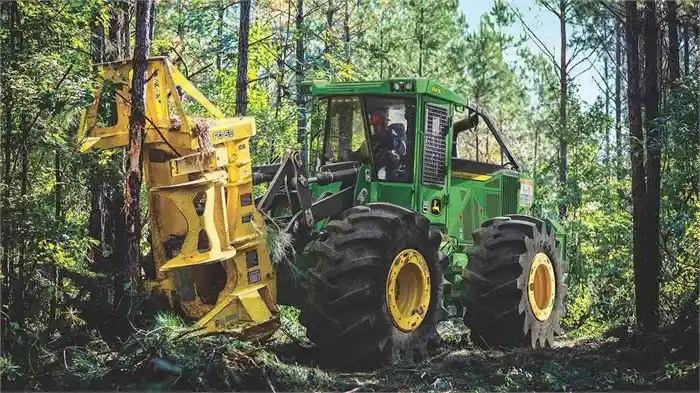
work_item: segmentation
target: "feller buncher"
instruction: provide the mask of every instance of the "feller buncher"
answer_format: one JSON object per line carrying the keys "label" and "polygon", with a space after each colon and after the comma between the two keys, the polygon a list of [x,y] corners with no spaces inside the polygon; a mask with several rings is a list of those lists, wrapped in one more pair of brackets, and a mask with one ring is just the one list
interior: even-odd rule
{"label": "feller buncher", "polygon": [[[193,333],[231,333],[248,340],[268,337],[280,326],[278,303],[300,307],[300,320],[320,356],[342,366],[375,365],[424,354],[429,345],[438,344],[437,323],[448,315],[444,304],[455,304],[475,344],[488,346],[551,345],[560,328],[565,290],[563,280],[566,236],[556,222],[532,217],[533,182],[486,111],[436,82],[424,79],[399,79],[363,82],[305,82],[300,93],[311,97],[310,128],[299,136],[303,152],[287,150],[272,164],[253,166],[250,141],[255,134],[255,120],[250,117],[225,118],[165,57],[148,59],[144,172],[148,196],[153,267],[145,269],[149,291],[167,298],[170,307],[195,321]],[[101,64],[101,82],[91,106],[82,114],[80,151],[128,146],[131,61]],[[271,261],[265,225],[275,225],[292,240],[293,265]],[[188,109],[198,105],[207,117],[188,115]],[[267,184],[264,195],[253,195],[256,184]],[[303,283],[291,272],[290,265],[303,272]]]}

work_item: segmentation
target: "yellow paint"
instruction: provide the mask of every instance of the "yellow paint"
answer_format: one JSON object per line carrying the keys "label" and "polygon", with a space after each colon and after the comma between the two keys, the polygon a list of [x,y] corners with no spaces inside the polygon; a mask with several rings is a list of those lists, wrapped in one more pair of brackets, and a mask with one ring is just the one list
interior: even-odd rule
{"label": "yellow paint", "polygon": [[457,171],[453,171],[451,174],[452,177],[460,178],[464,179],[482,181],[486,181],[492,178],[492,176],[467,172]]}
{"label": "yellow paint", "polygon": [[427,263],[421,253],[413,249],[403,249],[394,259],[390,267],[387,279],[385,296],[388,310],[391,318],[396,327],[405,332],[409,332],[418,328],[425,317],[429,309],[431,293],[430,274]]}
{"label": "yellow paint", "polygon": [[554,305],[556,284],[553,266],[548,256],[544,253],[540,252],[535,257],[529,270],[528,283],[528,294],[530,309],[535,318],[540,321],[545,321],[550,315]]}
{"label": "yellow paint", "polygon": [[435,215],[440,215],[441,213],[440,201],[437,199],[433,199],[432,202],[431,209],[431,213]]}
{"label": "yellow paint", "polygon": [[[245,338],[270,336],[279,325],[274,268],[270,262],[267,244],[259,228],[264,228],[264,218],[255,210],[249,144],[249,138],[255,134],[255,119],[250,117],[225,118],[223,113],[211,103],[164,58],[151,58],[148,62],[148,72],[146,88],[146,120],[144,155],[144,177],[147,188],[153,252],[156,268],[156,279],[145,284],[147,289],[167,295],[171,306],[178,306],[190,317],[199,319],[192,334],[201,334],[221,332],[233,333]],[[83,113],[79,132],[80,150],[108,149],[128,146],[130,107],[131,62],[104,63],[101,73],[103,84],[96,90],[94,103]],[[195,122],[186,114],[179,92],[187,95],[208,111],[210,118],[197,120],[207,123],[209,139],[214,148],[213,155],[203,152],[193,131]],[[98,112],[101,98],[101,92],[106,90],[104,81],[118,85],[114,99],[116,115],[113,124],[98,124]],[[249,265],[249,256],[254,254],[258,257]],[[194,202],[200,202],[199,210]]]}

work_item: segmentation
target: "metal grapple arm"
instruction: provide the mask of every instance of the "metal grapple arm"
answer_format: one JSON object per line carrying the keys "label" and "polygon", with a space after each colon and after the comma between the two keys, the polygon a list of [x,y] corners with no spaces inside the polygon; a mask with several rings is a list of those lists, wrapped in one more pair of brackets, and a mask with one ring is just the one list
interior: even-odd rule
{"label": "metal grapple arm", "polygon": [[[352,206],[352,200],[359,163],[351,162],[328,165],[312,177],[308,177],[298,152],[291,150],[286,150],[277,163],[253,167],[253,180],[254,184],[268,183],[268,188],[264,195],[257,200],[256,209],[265,213],[271,218],[275,216],[274,209],[281,199],[288,201],[291,218],[283,229],[296,237],[310,232],[316,222],[338,214]],[[320,185],[333,183],[342,181],[343,185],[339,192],[332,194],[325,194],[314,201],[310,191],[310,185],[315,183]]]}

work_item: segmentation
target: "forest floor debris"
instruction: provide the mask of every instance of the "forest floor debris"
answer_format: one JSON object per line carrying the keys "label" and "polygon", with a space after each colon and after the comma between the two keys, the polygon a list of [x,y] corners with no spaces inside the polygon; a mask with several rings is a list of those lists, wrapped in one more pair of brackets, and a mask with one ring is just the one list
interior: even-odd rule
{"label": "forest floor debris", "polygon": [[[428,358],[416,363],[407,361],[373,371],[352,372],[330,369],[314,362],[313,347],[304,337],[303,327],[294,321],[295,311],[283,313],[285,329],[279,331],[265,344],[244,343],[230,337],[212,336],[178,341],[172,339],[183,326],[179,319],[168,314],[158,314],[151,329],[139,329],[117,349],[93,342],[55,351],[54,360],[44,372],[33,376],[3,375],[4,388],[37,390],[49,388],[60,390],[181,390],[185,391],[228,390],[263,391],[332,391],[355,392],[378,391],[554,391],[609,390],[698,390],[698,348],[697,330],[643,336],[619,332],[592,338],[575,339],[559,338],[555,347],[550,349],[482,350],[470,344],[467,332],[456,319],[445,321],[440,326],[443,344],[431,352]],[[23,380],[25,386],[14,385],[18,383]]]}

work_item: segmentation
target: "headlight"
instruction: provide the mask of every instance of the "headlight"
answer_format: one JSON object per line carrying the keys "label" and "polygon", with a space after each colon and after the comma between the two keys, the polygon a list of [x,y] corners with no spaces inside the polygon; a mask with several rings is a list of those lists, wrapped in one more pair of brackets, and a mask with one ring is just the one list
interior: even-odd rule
{"label": "headlight", "polygon": [[405,90],[410,91],[412,91],[414,87],[412,82],[407,82],[405,85]]}
{"label": "headlight", "polygon": [[394,82],[392,85],[392,90],[395,91],[400,91],[401,86],[400,85],[398,82]]}

